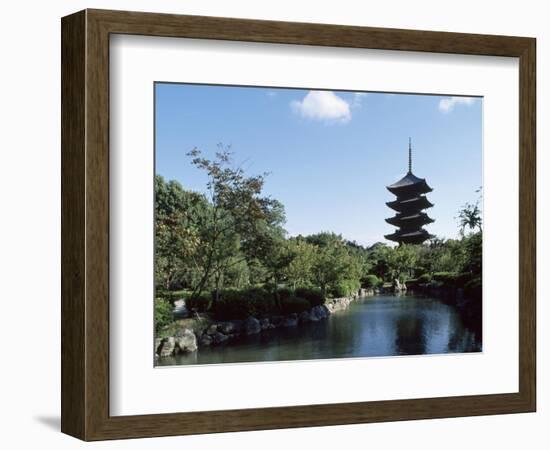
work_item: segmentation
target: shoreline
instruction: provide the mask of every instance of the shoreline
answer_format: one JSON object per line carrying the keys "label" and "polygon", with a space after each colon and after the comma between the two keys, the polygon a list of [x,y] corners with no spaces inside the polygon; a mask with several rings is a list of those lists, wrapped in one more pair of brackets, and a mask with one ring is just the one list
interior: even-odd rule
{"label": "shoreline", "polygon": [[155,358],[161,358],[174,356],[180,353],[190,353],[198,351],[202,347],[215,346],[228,343],[243,336],[248,336],[261,333],[268,330],[296,327],[306,323],[315,322],[327,319],[330,315],[347,309],[351,303],[361,298],[370,297],[378,293],[373,289],[362,288],[350,296],[329,299],[322,305],[315,306],[301,313],[294,313],[286,315],[274,315],[262,317],[256,317],[250,316],[246,319],[221,321],[211,319],[205,316],[181,321],[181,326],[173,335],[162,338],[155,338]]}
{"label": "shoreline", "polygon": [[233,320],[214,320],[206,315],[199,316],[178,321],[178,329],[168,336],[161,338],[155,337],[155,360],[167,357],[175,356],[181,353],[193,353],[204,347],[214,347],[220,345],[226,345],[242,337],[253,335],[276,329],[298,327],[306,323],[317,322],[327,319],[332,314],[345,310],[356,300],[377,295],[397,295],[405,297],[409,295],[431,296],[439,298],[445,303],[454,305],[462,314],[464,319],[471,319],[470,314],[464,315],[473,300],[464,297],[463,289],[435,288],[425,286],[408,289],[404,286],[399,289],[391,288],[370,289],[362,288],[350,296],[329,299],[322,305],[315,306],[301,313],[293,313],[285,315],[274,315],[259,317],[250,316],[245,319]]}

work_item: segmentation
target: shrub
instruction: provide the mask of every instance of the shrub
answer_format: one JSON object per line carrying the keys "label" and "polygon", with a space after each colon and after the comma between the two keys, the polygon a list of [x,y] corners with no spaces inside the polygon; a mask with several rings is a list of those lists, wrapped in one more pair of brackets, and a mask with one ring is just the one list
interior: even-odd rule
{"label": "shrub", "polygon": [[221,292],[220,298],[213,307],[216,318],[224,320],[243,319],[249,316],[260,316],[274,313],[278,311],[274,295],[262,288],[256,287],[242,290],[232,289],[228,289]]}
{"label": "shrub", "polygon": [[213,312],[216,318],[225,320],[238,319],[242,319],[248,317],[249,306],[248,305],[248,299],[243,296],[240,291],[231,289],[222,291],[220,297],[215,304],[213,308]]}
{"label": "shrub", "polygon": [[472,279],[472,275],[469,273],[444,272],[443,272],[434,273],[433,278],[434,280],[442,282],[444,285],[453,287],[460,288],[464,287],[466,283]]}
{"label": "shrub", "polygon": [[172,313],[173,309],[171,305],[168,301],[161,299],[156,299],[154,303],[154,309],[155,329],[157,333],[163,328],[173,321],[173,317]]}
{"label": "shrub", "polygon": [[362,284],[364,288],[373,288],[378,287],[381,283],[381,281],[376,275],[370,274],[364,277]]}
{"label": "shrub", "polygon": [[306,299],[309,303],[311,307],[317,306],[321,305],[325,303],[325,297],[322,292],[322,290],[318,288],[308,287],[298,287],[295,291],[295,296]]}
{"label": "shrub", "polygon": [[426,284],[430,282],[431,282],[432,278],[431,274],[427,273],[420,275],[417,280],[418,283],[421,284]]}
{"label": "shrub", "polygon": [[274,313],[277,307],[274,295],[263,288],[255,287],[241,291],[244,295],[248,302],[248,313],[252,316],[260,316]]}
{"label": "shrub", "polygon": [[280,300],[282,300],[291,296],[295,294],[294,293],[292,289],[288,288],[284,287],[286,288],[281,288],[277,289],[276,294],[277,298]]}
{"label": "shrub", "polygon": [[202,294],[203,295],[186,298],[185,302],[186,308],[190,311],[205,312],[210,309],[212,303],[212,299],[211,295]]}
{"label": "shrub", "polygon": [[342,280],[337,283],[329,289],[330,294],[334,297],[344,297],[348,296],[359,289],[360,285],[359,281],[353,280]]}
{"label": "shrub", "polygon": [[455,283],[456,277],[459,275],[455,272],[437,272],[435,273],[434,273],[432,278],[436,281],[441,282],[445,285],[454,285]]}
{"label": "shrub", "polygon": [[281,313],[286,314],[296,313],[298,314],[311,308],[310,302],[304,298],[299,297],[295,296],[290,296],[281,301]]}

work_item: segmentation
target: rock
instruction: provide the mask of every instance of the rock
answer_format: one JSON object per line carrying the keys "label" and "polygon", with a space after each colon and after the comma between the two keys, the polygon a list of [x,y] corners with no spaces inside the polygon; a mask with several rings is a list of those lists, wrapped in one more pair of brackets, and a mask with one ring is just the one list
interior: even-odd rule
{"label": "rock", "polygon": [[284,327],[294,327],[298,325],[298,319],[297,314],[292,314],[284,318],[282,325]]}
{"label": "rock", "polygon": [[365,297],[374,295],[374,293],[375,293],[373,288],[361,288],[359,293],[359,297]]}
{"label": "rock", "polygon": [[269,318],[264,318],[260,320],[260,326],[262,330],[266,330],[271,328],[272,326],[270,322]]}
{"label": "rock", "polygon": [[226,322],[222,322],[218,325],[217,330],[222,333],[226,335],[235,334],[239,332],[240,332],[242,324],[240,321],[228,321]]}
{"label": "rock", "polygon": [[175,348],[175,338],[173,337],[168,337],[163,340],[160,348],[159,353],[160,357],[165,357],[172,356],[174,352]]}
{"label": "rock", "polygon": [[216,344],[220,344],[228,340],[229,339],[228,336],[220,332],[216,332],[213,336],[212,334],[213,343]]}
{"label": "rock", "polygon": [[349,304],[349,299],[345,298],[335,298],[337,299],[333,299],[332,305],[331,312],[342,311],[340,310],[346,309]]}
{"label": "rock", "polygon": [[281,327],[284,320],[284,316],[274,316],[271,318],[271,322],[272,328],[277,328]]}
{"label": "rock", "polygon": [[218,326],[217,324],[213,324],[209,326],[206,331],[207,334],[212,336],[213,335],[218,331]]}
{"label": "rock", "polygon": [[405,291],[407,290],[406,283],[400,283],[399,279],[394,279],[393,284],[392,284],[394,292],[400,292]]}
{"label": "rock", "polygon": [[244,325],[244,330],[245,334],[250,335],[259,333],[261,330],[261,326],[259,321],[255,318],[251,316],[245,320]]}
{"label": "rock", "polygon": [[324,319],[328,317],[330,314],[332,310],[335,310],[335,306],[333,304],[333,308],[331,311],[326,305],[319,305],[314,307],[313,307],[310,312],[310,320],[316,322]]}
{"label": "rock", "polygon": [[305,323],[310,322],[310,310],[306,311],[303,311],[303,312],[299,314],[298,319],[301,323]]}
{"label": "rock", "polygon": [[200,338],[200,342],[199,340],[201,346],[209,346],[212,344],[213,340],[213,338],[207,334],[203,334]]}
{"label": "rock", "polygon": [[163,340],[162,338],[155,338],[155,345],[154,343],[155,354],[158,354],[160,350],[161,345]]}
{"label": "rock", "polygon": [[318,316],[318,307],[316,306],[312,308],[309,313],[309,320],[312,322],[316,322],[322,319]]}
{"label": "rock", "polygon": [[176,333],[175,340],[177,346],[181,352],[185,352],[187,353],[196,351],[198,347],[197,344],[197,340],[195,335],[193,331],[185,328],[180,330]]}

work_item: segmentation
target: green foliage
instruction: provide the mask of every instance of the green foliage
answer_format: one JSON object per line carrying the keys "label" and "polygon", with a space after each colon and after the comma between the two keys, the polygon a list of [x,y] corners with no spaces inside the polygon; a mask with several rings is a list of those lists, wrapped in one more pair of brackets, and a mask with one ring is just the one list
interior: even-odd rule
{"label": "green foliage", "polygon": [[281,300],[281,313],[286,314],[296,313],[298,314],[311,308],[310,302],[304,298],[299,297],[295,296],[291,296]]}
{"label": "green foliage", "polygon": [[281,288],[277,289],[276,294],[277,299],[282,300],[294,295],[294,290],[284,287],[286,288]]}
{"label": "green foliage", "polygon": [[[180,184],[174,181],[166,182],[158,175],[155,180],[156,214],[156,286],[169,290],[185,287],[191,289],[193,298],[210,289],[220,290],[227,285],[243,287],[249,284],[251,278],[270,275],[264,270],[270,268],[269,261],[275,253],[283,236],[284,208],[279,202],[269,197],[261,196],[266,174],[247,177],[242,169],[232,167],[231,156],[228,150],[220,146],[215,158],[211,160],[204,158],[199,150],[195,149],[188,154],[192,159],[192,164],[207,175],[207,196],[183,190]],[[263,266],[261,271],[255,271],[259,264]]]}
{"label": "green foliage", "polygon": [[213,312],[216,318],[224,320],[241,319],[251,316],[260,317],[266,315],[278,313],[278,307],[273,294],[262,288],[253,287],[248,289],[241,290],[233,289],[227,289],[221,292],[221,296],[213,306]]}
{"label": "green foliage", "polygon": [[474,203],[476,204],[466,203],[459,212],[458,216],[461,233],[464,233],[465,229],[468,228],[471,230],[477,229],[480,233],[482,230],[482,224],[481,211],[479,207],[479,202]]}
{"label": "green foliage", "polygon": [[463,288],[468,281],[472,279],[472,274],[468,273],[444,272],[438,272],[433,274],[433,279],[442,283],[446,286],[454,287],[459,288]]}
{"label": "green foliage", "polygon": [[209,310],[212,304],[212,296],[209,294],[203,294],[201,295],[196,295],[188,297],[185,301],[186,307],[189,311],[195,311],[201,313],[203,313]]}
{"label": "green foliage", "polygon": [[312,284],[320,287],[323,292],[334,295],[335,291],[347,291],[350,285],[359,287],[363,267],[361,259],[357,257],[356,251],[347,241],[343,240],[341,236],[333,233],[321,233],[306,237],[306,241],[317,246],[318,248],[317,256],[313,270]]}
{"label": "green foliage", "polygon": [[284,277],[290,285],[294,286],[306,284],[312,279],[315,265],[317,260],[318,248],[316,245],[307,242],[301,238],[291,238],[286,241],[284,250],[287,258],[286,264],[282,271]]}
{"label": "green foliage", "polygon": [[370,272],[371,273],[377,276],[382,280],[388,280],[389,276],[388,257],[389,254],[393,249],[387,245],[383,243],[378,242],[373,245],[367,249],[367,258],[369,262],[371,267]]}
{"label": "green foliage", "polygon": [[425,273],[423,274],[417,278],[417,283],[421,284],[425,284],[431,282],[432,280],[432,275],[428,273]]}
{"label": "green foliage", "polygon": [[410,278],[418,260],[417,253],[418,246],[410,245],[402,245],[391,249],[386,252],[386,263],[390,277],[390,282],[394,279],[398,279],[401,281],[405,281]]}
{"label": "green foliage", "polygon": [[154,303],[155,330],[157,333],[163,328],[169,324],[173,321],[173,316],[172,311],[173,309],[171,305],[168,301],[161,299],[156,299]]}
{"label": "green foliage", "polygon": [[360,286],[359,280],[347,280],[340,280],[331,287],[329,292],[332,297],[336,298],[349,296],[350,295],[358,290]]}
{"label": "green foliage", "polygon": [[294,294],[298,297],[306,299],[309,303],[310,307],[313,307],[321,305],[325,303],[325,297],[322,292],[320,288],[302,287],[297,287]]}
{"label": "green foliage", "polygon": [[372,274],[370,274],[363,278],[362,283],[362,287],[367,288],[375,288],[380,286],[382,282],[376,275]]}
{"label": "green foliage", "polygon": [[173,290],[186,284],[191,283],[199,277],[200,273],[193,264],[201,245],[199,223],[201,218],[207,211],[209,206],[205,198],[199,194],[183,190],[180,184],[175,181],[165,182],[161,176],[155,176],[155,279],[157,290]]}
{"label": "green foliage", "polygon": [[[465,206],[459,213],[461,235],[459,239],[433,239],[421,245],[402,245],[394,247],[379,242],[367,248],[331,232],[286,238],[284,209],[282,204],[263,193],[266,174],[249,176],[240,168],[233,167],[229,150],[220,146],[214,158],[207,160],[197,148],[189,153],[192,165],[207,175],[205,194],[185,190],[177,181],[166,181],[160,176],[155,177],[155,287],[157,296],[169,302],[185,297],[187,307],[226,319],[282,313],[280,308],[298,310],[308,303],[309,307],[323,304],[326,296],[347,297],[361,286],[372,288],[392,282],[397,278],[412,285],[429,283],[470,289],[471,294],[480,295],[473,280],[481,280],[482,266],[482,245],[481,214],[478,204]],[[155,316],[161,326],[172,319],[166,302],[155,306]]]}
{"label": "green foliage", "polygon": [[470,272],[473,274],[482,274],[482,236],[481,232],[480,232],[469,235],[463,239],[463,243],[467,257],[464,262],[462,269],[465,272]]}

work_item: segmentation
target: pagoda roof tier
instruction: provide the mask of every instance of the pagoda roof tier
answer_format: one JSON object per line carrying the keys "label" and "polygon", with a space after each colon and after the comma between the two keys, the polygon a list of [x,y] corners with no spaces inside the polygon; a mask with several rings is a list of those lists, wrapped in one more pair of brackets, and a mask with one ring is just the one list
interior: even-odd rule
{"label": "pagoda roof tier", "polygon": [[429,202],[425,196],[419,195],[421,196],[417,196],[403,200],[397,200],[385,203],[387,206],[399,212],[417,212],[424,209],[432,207],[434,205],[430,202]]}
{"label": "pagoda roof tier", "polygon": [[432,191],[432,188],[426,183],[425,179],[417,178],[412,172],[408,172],[405,176],[398,181],[388,186],[387,185],[387,189],[394,194],[399,197],[399,196],[415,194],[424,194]]}
{"label": "pagoda roof tier", "polygon": [[399,231],[385,236],[386,239],[405,244],[420,244],[429,239],[434,237],[430,235],[426,230],[422,229],[415,231],[409,232]]}
{"label": "pagoda roof tier", "polygon": [[391,218],[385,219],[387,223],[399,227],[408,228],[417,226],[417,227],[435,222],[425,213],[400,213]]}

